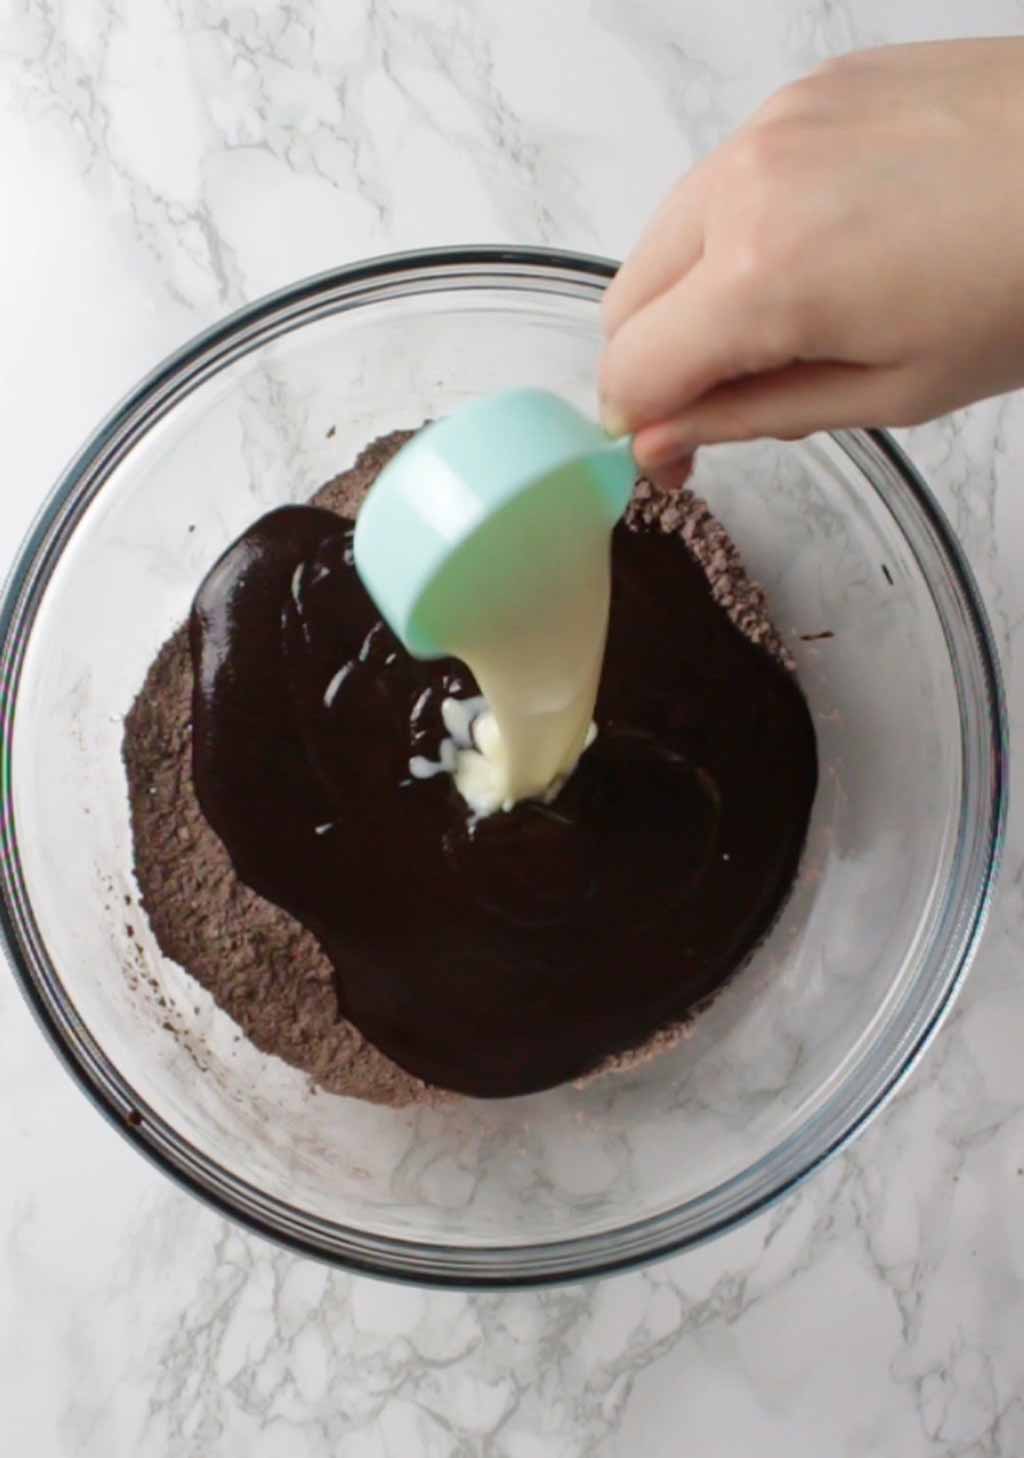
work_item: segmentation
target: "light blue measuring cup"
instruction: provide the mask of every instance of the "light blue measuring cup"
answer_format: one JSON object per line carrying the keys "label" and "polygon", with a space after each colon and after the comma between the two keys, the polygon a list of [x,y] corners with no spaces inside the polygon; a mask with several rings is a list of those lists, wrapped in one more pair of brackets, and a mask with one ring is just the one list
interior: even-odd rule
{"label": "light blue measuring cup", "polygon": [[629,439],[612,441],[602,428],[562,398],[543,390],[517,389],[478,399],[418,432],[382,470],[359,512],[354,537],[355,567],[386,621],[414,656],[433,659],[451,652],[468,614],[490,616],[516,610],[516,599],[549,573],[557,573],[578,531],[599,521],[609,533],[629,502],[636,475]]}

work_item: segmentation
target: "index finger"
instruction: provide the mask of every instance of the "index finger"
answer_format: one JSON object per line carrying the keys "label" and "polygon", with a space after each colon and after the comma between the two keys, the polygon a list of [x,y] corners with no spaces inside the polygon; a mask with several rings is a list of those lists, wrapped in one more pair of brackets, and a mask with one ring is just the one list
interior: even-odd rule
{"label": "index finger", "polygon": [[703,206],[701,172],[699,167],[683,178],[661,203],[605,293],[603,304],[605,334],[611,339],[627,319],[675,283],[699,261],[703,251]]}
{"label": "index finger", "polygon": [[673,419],[711,388],[741,376],[775,368],[788,361],[787,340],[773,309],[758,298],[752,281],[715,266],[705,257],[680,280],[631,316],[608,343],[601,364],[600,390],[606,427],[619,434]]}

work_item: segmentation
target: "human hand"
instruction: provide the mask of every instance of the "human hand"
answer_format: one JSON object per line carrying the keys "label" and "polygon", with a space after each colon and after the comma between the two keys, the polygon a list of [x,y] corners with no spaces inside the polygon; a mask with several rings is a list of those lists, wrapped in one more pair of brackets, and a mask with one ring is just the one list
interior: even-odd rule
{"label": "human hand", "polygon": [[1024,383],[1024,38],[898,46],[848,55],[775,94],[734,136],[684,178],[665,201],[606,293],[601,389],[606,423],[616,434],[635,430],[634,454],[644,470],[684,461],[703,443],[767,436],[793,439],[823,428],[911,424]]}

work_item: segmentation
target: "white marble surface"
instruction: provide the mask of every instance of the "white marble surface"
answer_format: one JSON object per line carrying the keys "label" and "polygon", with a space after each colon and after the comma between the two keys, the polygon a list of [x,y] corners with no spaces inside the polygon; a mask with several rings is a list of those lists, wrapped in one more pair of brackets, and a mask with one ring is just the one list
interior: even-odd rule
{"label": "white marble surface", "polygon": [[[670,1458],[762,1453],[792,1457],[1017,1458],[1024,1452],[1024,827],[1015,816],[989,931],[959,1006],[908,1087],[862,1140],[782,1207],[706,1249],[605,1283],[496,1297],[422,1293],[332,1274],[244,1235],[169,1186],[103,1123],[60,1070],[6,974],[0,994],[0,1451],[45,1457],[464,1458]],[[53,476],[99,415],[153,362],[219,313],[301,274],[371,253],[444,242],[520,240],[621,254],[664,187],[771,89],[826,55],[878,41],[1024,30],[1021,0],[690,0],[291,0],[0,0],[0,366],[5,434],[0,553],[6,561]],[[1024,716],[1024,399],[1011,399],[908,433],[908,447],[951,513],[983,586],[1004,660],[1012,717]]]}

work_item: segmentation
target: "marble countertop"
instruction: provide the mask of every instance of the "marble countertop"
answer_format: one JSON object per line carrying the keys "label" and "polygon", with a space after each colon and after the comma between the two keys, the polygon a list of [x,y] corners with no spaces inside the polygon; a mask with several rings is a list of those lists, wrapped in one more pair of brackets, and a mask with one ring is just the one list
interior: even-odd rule
{"label": "marble countertop", "polygon": [[[865,1136],[785,1204],[705,1249],[612,1280],[536,1293],[471,1296],[414,1291],[331,1273],[252,1238],[177,1191],[106,1126],[58,1066],[8,976],[0,988],[0,1448],[41,1458],[420,1458],[688,1458],[760,1453],[798,1458],[1019,1458],[1024,1448],[1024,824],[1013,816],[1000,888],[976,965],[956,1009],[911,1081]],[[9,0],[0,6],[0,375],[5,412],[0,554],[5,564],[61,465],[110,404],[162,355],[226,310],[308,272],[374,253],[447,242],[534,242],[620,255],[667,184],[776,86],[830,54],[884,41],[1024,30],[1022,0],[937,5],[927,0],[517,0]],[[1012,718],[1024,717],[1024,398],[1017,397],[906,433],[905,444],[948,510],[980,579],[1003,658]]]}

